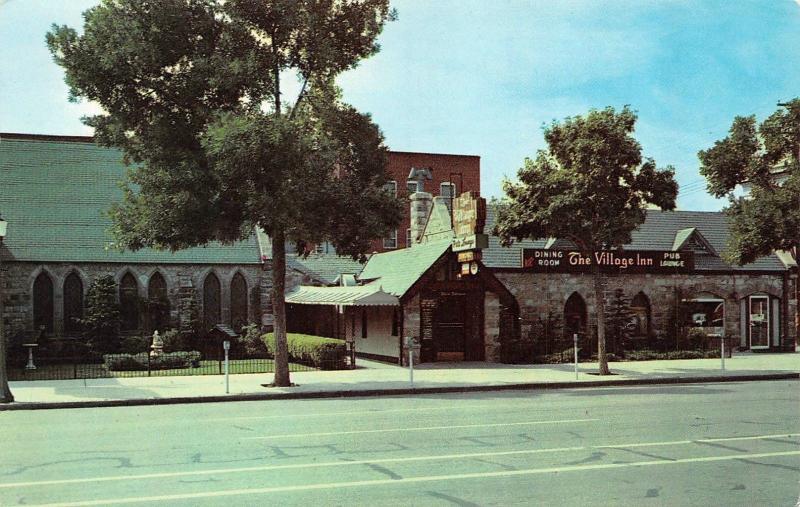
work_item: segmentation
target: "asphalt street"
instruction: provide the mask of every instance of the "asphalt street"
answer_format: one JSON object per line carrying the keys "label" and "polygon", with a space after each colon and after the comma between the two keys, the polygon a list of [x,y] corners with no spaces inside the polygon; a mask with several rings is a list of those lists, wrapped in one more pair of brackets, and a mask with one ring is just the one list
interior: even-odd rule
{"label": "asphalt street", "polygon": [[616,505],[795,506],[800,490],[800,381],[763,382],[497,392],[445,395],[250,402],[113,408],[0,412],[0,505],[258,505]]}

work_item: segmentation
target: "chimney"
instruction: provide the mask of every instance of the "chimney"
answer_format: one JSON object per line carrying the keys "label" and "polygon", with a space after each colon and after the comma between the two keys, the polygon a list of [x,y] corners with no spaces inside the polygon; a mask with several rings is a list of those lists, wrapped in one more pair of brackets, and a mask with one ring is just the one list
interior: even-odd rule
{"label": "chimney", "polygon": [[410,202],[410,226],[411,238],[413,243],[418,243],[425,230],[426,225],[433,203],[433,198],[432,194],[425,192],[415,192],[409,196]]}

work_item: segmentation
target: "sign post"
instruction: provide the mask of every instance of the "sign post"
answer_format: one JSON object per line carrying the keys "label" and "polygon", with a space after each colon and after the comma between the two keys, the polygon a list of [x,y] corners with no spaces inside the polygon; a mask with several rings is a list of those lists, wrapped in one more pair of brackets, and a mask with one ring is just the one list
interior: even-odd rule
{"label": "sign post", "polygon": [[721,348],[721,370],[725,372],[725,338],[724,336],[720,338]]}
{"label": "sign post", "polygon": [[414,359],[413,361],[414,352],[420,349],[419,343],[414,340],[414,337],[406,337],[406,344],[408,351],[409,376],[409,380],[412,387],[414,383],[413,376],[413,371]]}
{"label": "sign post", "polygon": [[225,385],[225,393],[229,395],[229,359],[230,341],[227,340],[223,341],[224,355],[224,363]]}
{"label": "sign post", "polygon": [[577,381],[579,376],[578,363],[578,334],[574,332],[573,336],[574,350],[574,365],[575,377]]}

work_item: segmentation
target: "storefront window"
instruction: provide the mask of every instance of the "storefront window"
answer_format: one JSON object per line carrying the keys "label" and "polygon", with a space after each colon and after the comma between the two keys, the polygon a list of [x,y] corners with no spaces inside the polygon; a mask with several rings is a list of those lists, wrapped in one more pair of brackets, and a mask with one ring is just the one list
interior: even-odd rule
{"label": "storefront window", "polygon": [[722,336],[724,333],[724,300],[717,298],[697,298],[689,300],[684,300],[682,304],[685,318],[684,325],[686,327],[702,328],[708,336]]}

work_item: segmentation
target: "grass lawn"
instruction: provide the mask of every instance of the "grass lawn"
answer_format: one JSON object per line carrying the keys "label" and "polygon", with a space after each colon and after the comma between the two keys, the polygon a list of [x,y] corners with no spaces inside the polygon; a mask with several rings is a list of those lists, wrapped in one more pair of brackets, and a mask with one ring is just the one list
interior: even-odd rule
{"label": "grass lawn", "polygon": [[[148,372],[144,370],[128,371],[118,371],[108,370],[104,364],[57,364],[38,366],[36,370],[26,370],[19,368],[9,368],[9,380],[56,380],[82,378],[144,377],[148,376]],[[149,376],[214,375],[223,373],[224,362],[215,360],[202,360],[197,367],[157,370],[151,370]],[[256,373],[267,373],[274,372],[274,361],[270,359],[237,359],[229,361],[231,374]],[[302,364],[289,363],[290,371],[308,371],[316,369]]]}

